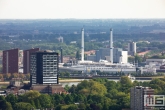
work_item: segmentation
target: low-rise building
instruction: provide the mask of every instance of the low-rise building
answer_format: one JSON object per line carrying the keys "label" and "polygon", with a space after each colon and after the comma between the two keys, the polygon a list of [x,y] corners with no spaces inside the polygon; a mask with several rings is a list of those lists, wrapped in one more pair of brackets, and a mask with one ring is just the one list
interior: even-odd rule
{"label": "low-rise building", "polygon": [[35,84],[37,85],[32,85],[30,89],[33,90],[39,91],[41,93],[53,94],[57,93],[56,94],[66,93],[66,92],[62,86],[61,84],[51,84],[47,85],[39,84]]}
{"label": "low-rise building", "polygon": [[150,63],[154,63],[162,65],[165,64],[165,59],[146,59],[146,64],[149,65]]}

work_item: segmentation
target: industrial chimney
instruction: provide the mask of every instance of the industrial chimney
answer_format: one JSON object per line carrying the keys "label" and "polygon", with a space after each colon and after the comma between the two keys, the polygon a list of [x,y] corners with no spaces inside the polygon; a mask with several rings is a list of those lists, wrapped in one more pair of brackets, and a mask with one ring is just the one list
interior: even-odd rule
{"label": "industrial chimney", "polygon": [[110,45],[109,43],[110,47],[110,62],[113,63],[113,31],[112,33],[113,29],[111,27],[110,32]]}
{"label": "industrial chimney", "polygon": [[81,61],[84,61],[84,29],[82,27],[82,37],[81,50]]}
{"label": "industrial chimney", "polygon": [[62,54],[63,51],[61,47],[60,51],[61,49],[61,63],[63,63],[63,52]]}

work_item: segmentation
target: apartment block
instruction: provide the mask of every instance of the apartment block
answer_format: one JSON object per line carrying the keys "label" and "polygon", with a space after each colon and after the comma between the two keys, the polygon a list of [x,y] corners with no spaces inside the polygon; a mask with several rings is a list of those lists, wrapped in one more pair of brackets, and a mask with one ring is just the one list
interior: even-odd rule
{"label": "apartment block", "polygon": [[35,52],[39,51],[39,48],[35,48],[31,49],[25,50],[23,52],[23,73],[26,74],[30,73],[30,55]]}
{"label": "apartment block", "polygon": [[154,89],[153,89],[149,87],[135,86],[137,87],[132,87],[131,90],[130,97],[131,101],[130,99],[131,103],[130,106],[131,110],[153,110],[151,106],[145,106],[144,103],[144,95],[154,95]]}
{"label": "apartment block", "polygon": [[17,48],[18,49],[4,50],[3,53],[3,72],[4,74],[9,73],[18,73],[19,71],[19,64],[18,66],[19,58],[19,49]]}

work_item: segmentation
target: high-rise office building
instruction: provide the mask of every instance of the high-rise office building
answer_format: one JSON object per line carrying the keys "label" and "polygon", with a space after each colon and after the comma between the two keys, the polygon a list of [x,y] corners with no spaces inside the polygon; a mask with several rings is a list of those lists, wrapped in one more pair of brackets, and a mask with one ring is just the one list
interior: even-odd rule
{"label": "high-rise office building", "polygon": [[25,74],[30,73],[30,54],[35,52],[39,51],[39,48],[32,48],[34,49],[24,50],[23,53],[23,73]]}
{"label": "high-rise office building", "polygon": [[135,86],[137,87],[132,87],[131,90],[130,96],[130,100],[131,104],[130,102],[131,110],[152,110],[152,107],[150,106],[144,106],[144,95],[154,95],[154,89],[153,89],[149,87]]}
{"label": "high-rise office building", "polygon": [[19,65],[18,67],[19,57],[19,49],[18,48],[16,49],[7,50],[3,51],[3,73],[18,73]]}
{"label": "high-rise office building", "polygon": [[30,81],[31,81],[31,85],[40,84],[58,84],[58,69],[59,71],[58,64],[58,53],[49,51],[37,51],[39,52],[32,53],[30,56],[30,72],[31,76]]}
{"label": "high-rise office building", "polygon": [[129,43],[128,44],[128,54],[134,56],[136,53],[136,43],[135,42],[131,42]]}

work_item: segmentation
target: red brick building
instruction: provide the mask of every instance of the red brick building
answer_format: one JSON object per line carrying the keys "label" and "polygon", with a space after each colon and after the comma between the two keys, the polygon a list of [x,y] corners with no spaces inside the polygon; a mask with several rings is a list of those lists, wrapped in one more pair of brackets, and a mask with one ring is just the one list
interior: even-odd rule
{"label": "red brick building", "polygon": [[17,48],[18,49],[4,50],[3,53],[3,73],[6,73],[4,74],[9,73],[18,73],[18,71],[19,67],[18,64],[19,60],[18,62],[19,58],[19,49]]}
{"label": "red brick building", "polygon": [[35,52],[40,50],[38,49],[40,48],[33,48],[35,49],[24,50],[23,53],[23,73],[25,74],[30,73],[30,54]]}
{"label": "red brick building", "polygon": [[47,85],[39,84],[35,84],[37,85],[32,85],[30,89],[31,90],[35,90],[40,92],[41,93],[54,94],[59,94],[63,93],[67,94],[67,93],[64,89],[61,84],[55,84]]}

